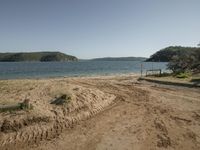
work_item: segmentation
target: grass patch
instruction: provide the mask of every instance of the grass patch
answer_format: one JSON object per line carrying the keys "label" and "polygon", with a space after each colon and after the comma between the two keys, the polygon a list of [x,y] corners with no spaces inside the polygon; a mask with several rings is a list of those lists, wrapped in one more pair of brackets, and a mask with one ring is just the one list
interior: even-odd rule
{"label": "grass patch", "polygon": [[26,99],[24,102],[16,104],[10,105],[4,105],[0,106],[0,112],[12,112],[22,110],[32,110],[33,109],[33,105],[29,103],[29,100],[27,103]]}
{"label": "grass patch", "polygon": [[71,96],[66,94],[62,94],[62,95],[52,101],[51,104],[60,105],[66,104],[70,102],[72,98],[71,97]]}
{"label": "grass patch", "polygon": [[191,77],[191,73],[187,72],[182,72],[184,73],[179,73],[174,76],[177,78],[185,79]]}

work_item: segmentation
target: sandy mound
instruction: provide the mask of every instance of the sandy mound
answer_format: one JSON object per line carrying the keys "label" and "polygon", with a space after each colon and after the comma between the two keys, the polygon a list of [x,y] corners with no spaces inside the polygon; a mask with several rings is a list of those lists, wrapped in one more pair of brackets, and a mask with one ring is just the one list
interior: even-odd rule
{"label": "sandy mound", "polygon": [[[61,133],[63,129],[67,128],[78,122],[78,121],[86,119],[94,115],[99,112],[104,108],[112,103],[115,98],[114,95],[105,93],[99,90],[94,88],[92,89],[67,83],[62,80],[29,80],[25,81],[6,81],[9,83],[3,89],[8,89],[13,92],[9,96],[10,100],[13,97],[21,97],[17,100],[20,102],[23,97],[29,99],[31,104],[33,105],[33,109],[24,111],[8,112],[1,113],[0,128],[0,147],[5,148],[9,148],[11,149],[17,146],[18,148],[26,145],[35,144],[39,143],[40,141],[53,138],[57,136]],[[8,95],[2,91],[1,98],[8,98]],[[37,81],[37,86],[33,86]],[[19,89],[19,82],[21,85]]]}

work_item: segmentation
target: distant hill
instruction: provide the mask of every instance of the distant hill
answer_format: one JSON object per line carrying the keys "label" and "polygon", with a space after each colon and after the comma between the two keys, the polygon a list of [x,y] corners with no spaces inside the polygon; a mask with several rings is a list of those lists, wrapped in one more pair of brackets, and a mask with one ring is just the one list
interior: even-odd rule
{"label": "distant hill", "polygon": [[105,58],[100,58],[90,59],[93,61],[144,61],[148,58],[140,57],[103,57]]}
{"label": "distant hill", "polygon": [[196,47],[189,47],[175,46],[172,46],[165,48],[157,52],[151,56],[150,57],[150,58],[145,61],[161,62],[168,62],[172,60],[173,56],[180,56],[182,54],[190,55],[196,53],[194,54],[199,54],[200,50],[200,48]]}
{"label": "distant hill", "polygon": [[67,55],[63,53],[59,52],[29,52],[27,53],[0,53],[0,61],[3,62],[11,62],[28,61],[39,61],[43,62],[48,61],[76,61],[78,60],[75,56]]}

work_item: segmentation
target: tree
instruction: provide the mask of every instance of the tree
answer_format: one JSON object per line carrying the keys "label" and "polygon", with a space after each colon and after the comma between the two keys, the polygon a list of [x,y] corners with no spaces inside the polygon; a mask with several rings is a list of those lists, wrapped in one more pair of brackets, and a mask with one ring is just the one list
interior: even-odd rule
{"label": "tree", "polygon": [[198,73],[200,72],[200,50],[196,49],[197,50],[190,52],[192,51],[185,51],[184,53],[180,53],[172,57],[172,58],[168,64],[168,69],[172,70],[175,74],[187,72]]}
{"label": "tree", "polygon": [[177,56],[173,56],[172,60],[169,62],[168,67],[170,69],[175,73],[180,73],[189,71],[191,67],[192,63],[193,62],[195,58],[193,56],[189,55],[179,55],[181,56],[175,55]]}
{"label": "tree", "polygon": [[199,46],[200,46],[200,42],[199,44],[196,45]]}
{"label": "tree", "polygon": [[173,56],[177,56],[175,55],[179,56],[183,54],[186,54],[191,55],[193,53],[195,52],[193,51],[200,50],[200,48],[198,47],[190,47],[174,46],[169,46],[171,47],[167,47],[158,51],[155,53],[148,59],[146,61],[165,62],[170,62],[172,60]]}

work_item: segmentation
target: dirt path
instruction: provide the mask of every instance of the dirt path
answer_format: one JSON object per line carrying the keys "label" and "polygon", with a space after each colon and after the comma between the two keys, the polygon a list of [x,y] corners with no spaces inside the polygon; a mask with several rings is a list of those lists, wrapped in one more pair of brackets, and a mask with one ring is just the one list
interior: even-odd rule
{"label": "dirt path", "polygon": [[[149,83],[144,81],[138,82],[136,76],[121,76],[117,77],[68,78],[48,81],[30,81],[23,83],[26,85],[29,83],[27,90],[23,90],[22,94],[27,93],[33,83],[38,86],[30,94],[40,93],[35,95],[35,99],[43,97],[42,106],[36,105],[41,110],[46,109],[52,110],[46,112],[52,120],[46,123],[44,118],[40,118],[41,123],[38,125],[34,122],[29,126],[25,126],[17,132],[5,134],[6,140],[1,140],[0,134],[0,143],[5,145],[5,142],[10,143],[10,147],[2,147],[12,149],[19,148],[17,149],[48,150],[96,150],[153,150],[158,149],[177,150],[181,149],[186,150],[192,149],[196,150],[200,149],[200,88],[191,88],[171,86],[166,86],[158,84]],[[47,103],[52,93],[65,89],[71,89],[75,94],[76,100],[67,109],[54,107],[53,108]],[[9,89],[4,87],[6,92],[1,96],[7,97],[6,93]],[[18,143],[12,143],[14,138],[19,139]],[[86,114],[86,117],[83,117],[78,114]],[[19,87],[17,86],[18,93],[20,93]],[[23,146],[20,146],[20,141],[22,141]],[[14,97],[15,95],[10,95]]]}
{"label": "dirt path", "polygon": [[194,149],[200,149],[200,98],[199,89],[185,88],[179,88],[172,86],[164,86],[156,84],[152,84],[145,82],[139,83],[134,79],[125,76],[124,78],[94,79],[71,80],[70,82],[92,88],[97,88],[105,92],[114,94],[118,97],[116,103],[94,117],[86,121],[82,121],[71,129],[66,130],[62,135],[52,141],[43,143],[42,146],[38,146],[34,149],[50,150],[57,149],[70,150],[74,149],[89,150],[97,149],[98,150],[132,150],[147,149],[151,150],[158,149],[181,149],[185,150]]}

